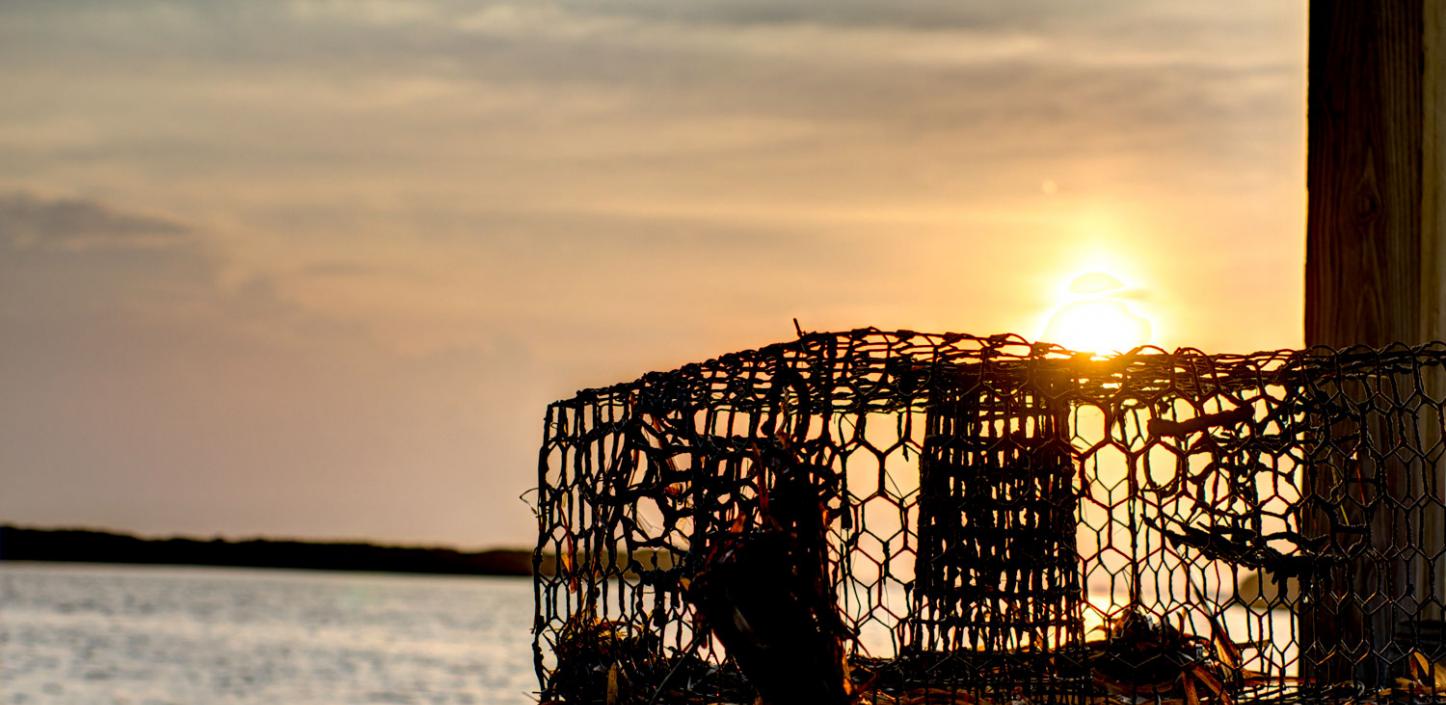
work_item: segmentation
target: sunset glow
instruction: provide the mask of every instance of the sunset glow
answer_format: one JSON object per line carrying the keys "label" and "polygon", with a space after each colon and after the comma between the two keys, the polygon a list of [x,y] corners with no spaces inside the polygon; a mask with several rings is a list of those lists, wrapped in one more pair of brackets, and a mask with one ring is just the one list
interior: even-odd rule
{"label": "sunset glow", "polygon": [[1074,350],[1099,354],[1123,352],[1151,342],[1152,326],[1150,320],[1129,301],[1135,294],[1116,277],[1108,273],[1095,271],[1079,275],[1070,281],[1049,317],[1042,335],[1043,340],[1059,344]]}
{"label": "sunset glow", "polygon": [[1305,215],[1305,7],[1292,3],[1131,2],[903,3],[630,0],[622,3],[285,0],[253,3],[147,0],[126,4],[11,0],[0,9],[0,341],[1,521],[34,526],[96,526],[160,535],[337,537],[481,547],[535,544],[534,488],[544,409],[575,391],[793,338],[797,332],[873,327],[987,336],[1008,333],[1104,353],[1146,343],[1240,352],[1301,343]]}

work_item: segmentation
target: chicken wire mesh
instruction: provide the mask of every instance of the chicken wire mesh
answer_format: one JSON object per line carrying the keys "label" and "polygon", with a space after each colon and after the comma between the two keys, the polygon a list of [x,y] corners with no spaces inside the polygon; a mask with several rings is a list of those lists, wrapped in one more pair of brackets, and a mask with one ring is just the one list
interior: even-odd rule
{"label": "chicken wire mesh", "polygon": [[1442,617],[1446,583],[1446,494],[1441,475],[1446,344],[1222,355],[1148,349],[1103,359],[1020,338],[864,330],[813,335],[580,394],[549,406],[539,466],[534,657],[544,700],[563,703],[787,703],[1446,702]]}

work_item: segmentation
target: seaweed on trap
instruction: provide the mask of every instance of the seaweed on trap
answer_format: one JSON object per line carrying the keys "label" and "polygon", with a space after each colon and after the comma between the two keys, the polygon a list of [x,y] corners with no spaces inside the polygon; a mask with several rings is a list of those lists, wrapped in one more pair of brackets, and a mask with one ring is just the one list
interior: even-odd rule
{"label": "seaweed on trap", "polygon": [[746,703],[839,702],[902,703],[1177,703],[1439,702],[1440,616],[1403,586],[1446,586],[1446,564],[1417,538],[1446,530],[1441,464],[1446,347],[1287,351],[1241,356],[1147,350],[1103,360],[1013,338],[867,330],[816,335],[581,394],[550,406],[539,466],[539,566],[556,554],[558,572],[537,575],[536,660],[545,698],[567,703]]}

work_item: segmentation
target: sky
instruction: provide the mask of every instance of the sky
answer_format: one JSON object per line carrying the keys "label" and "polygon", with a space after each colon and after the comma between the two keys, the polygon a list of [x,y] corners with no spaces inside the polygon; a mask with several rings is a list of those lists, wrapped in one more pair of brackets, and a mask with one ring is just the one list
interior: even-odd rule
{"label": "sky", "polygon": [[644,0],[490,3],[437,0],[77,2],[10,0],[0,5],[0,289],[0,523],[113,528],[156,535],[289,536],[488,546],[532,543],[535,525],[522,495],[534,484],[546,403],[590,387],[794,337],[793,318],[809,331],[872,326],[1063,339],[1090,305],[1124,316],[1138,342],[1239,353],[1301,344],[1304,252],[1305,3],[856,0]]}

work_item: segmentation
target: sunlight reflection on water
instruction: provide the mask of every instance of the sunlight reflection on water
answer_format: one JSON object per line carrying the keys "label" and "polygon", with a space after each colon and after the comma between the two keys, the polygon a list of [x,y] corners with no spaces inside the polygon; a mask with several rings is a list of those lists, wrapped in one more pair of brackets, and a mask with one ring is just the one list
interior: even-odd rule
{"label": "sunlight reflection on water", "polygon": [[526,579],[415,576],[234,569],[0,563],[0,703],[183,705],[206,703],[317,705],[396,703],[515,705],[535,702],[530,640],[532,591]]}

